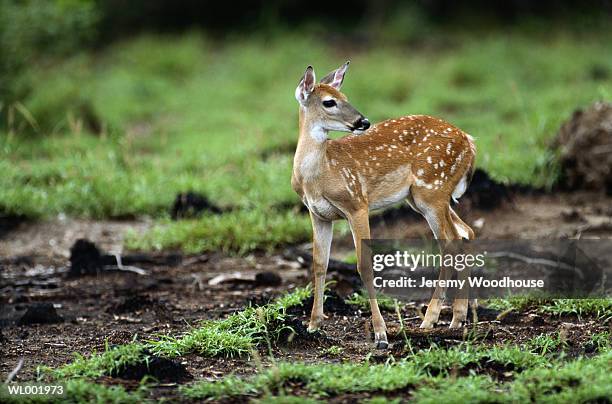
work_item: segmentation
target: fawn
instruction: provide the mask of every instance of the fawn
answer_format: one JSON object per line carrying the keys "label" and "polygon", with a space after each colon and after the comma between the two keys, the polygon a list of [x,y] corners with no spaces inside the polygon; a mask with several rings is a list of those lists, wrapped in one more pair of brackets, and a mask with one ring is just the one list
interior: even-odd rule
{"label": "fawn", "polygon": [[[314,69],[309,65],[295,91],[295,96],[299,104],[299,138],[293,164],[292,186],[309,210],[313,229],[313,254],[314,300],[308,330],[316,331],[325,317],[323,310],[324,288],[332,238],[332,222],[343,217],[348,220],[353,237],[358,260],[358,271],[369,294],[376,348],[383,349],[387,347],[386,327],[375,297],[372,266],[361,259],[361,241],[370,238],[369,211],[385,207],[405,199],[414,210],[425,217],[436,239],[448,240],[475,237],[472,229],[460,219],[450,206],[451,197],[455,200],[465,192],[474,168],[475,146],[471,137],[459,129],[439,119],[423,115],[413,115],[386,120],[371,126],[369,121],[349,103],[346,96],[340,92],[349,61],[316,83]],[[438,320],[441,308],[441,299],[434,297],[444,295],[435,293],[428,307],[421,328],[431,328]],[[451,328],[460,327],[467,317],[468,299],[455,299]],[[345,131],[353,134],[336,140],[328,139],[328,131]],[[440,278],[450,275],[442,268]]]}

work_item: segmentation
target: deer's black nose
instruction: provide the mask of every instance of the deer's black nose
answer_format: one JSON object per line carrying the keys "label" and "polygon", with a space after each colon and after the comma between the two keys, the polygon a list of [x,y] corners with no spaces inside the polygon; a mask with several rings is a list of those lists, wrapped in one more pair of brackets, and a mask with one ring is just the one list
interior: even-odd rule
{"label": "deer's black nose", "polygon": [[354,124],[354,128],[357,130],[367,130],[370,126],[370,122],[365,118],[359,118]]}

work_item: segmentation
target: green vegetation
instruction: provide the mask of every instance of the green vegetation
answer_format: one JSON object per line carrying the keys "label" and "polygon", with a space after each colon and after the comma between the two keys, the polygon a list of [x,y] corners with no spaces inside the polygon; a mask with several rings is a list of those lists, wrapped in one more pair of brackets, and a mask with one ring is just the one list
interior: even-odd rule
{"label": "green vegetation", "polygon": [[248,356],[261,344],[274,342],[283,330],[292,331],[282,324],[288,308],[298,305],[311,294],[310,288],[299,288],[273,302],[259,307],[249,307],[222,320],[206,321],[200,326],[191,330],[181,337],[175,337],[164,335],[157,340],[151,340],[143,343],[135,342],[130,344],[113,347],[106,346],[105,351],[99,354],[94,352],[88,357],[77,354],[74,361],[56,369],[42,368],[53,377],[62,380],[68,378],[88,378],[93,379],[103,376],[108,376],[119,371],[127,365],[148,361],[151,355],[160,355],[170,357],[180,356],[192,352],[208,357],[223,356],[227,357]]}
{"label": "green vegetation", "polygon": [[549,302],[552,300],[548,295],[540,294],[524,294],[520,295],[513,295],[506,298],[491,298],[481,301],[483,305],[489,308],[502,311],[509,310],[523,311],[527,309],[537,307]]}
{"label": "green vegetation", "polygon": [[558,316],[571,315],[580,317],[587,316],[592,316],[601,319],[612,318],[612,300],[604,298],[572,299],[558,299],[537,295],[516,295],[505,299],[497,298],[487,299],[483,304],[490,308],[498,310],[511,310],[522,311],[532,308],[542,313],[546,313]]}
{"label": "green vegetation", "polygon": [[[558,33],[542,35],[513,32],[511,36],[497,32],[477,38],[468,34],[438,35],[429,39],[431,46],[408,46],[390,42],[361,53],[331,47],[307,34],[286,33],[272,38],[256,36],[218,44],[196,33],[180,37],[144,36],[114,44],[99,52],[78,54],[59,62],[35,64],[24,77],[31,89],[0,135],[0,210],[5,213],[23,214],[35,218],[63,214],[95,218],[152,216],[158,223],[148,235],[130,234],[128,246],[141,249],[182,248],[188,251],[218,250],[241,252],[309,239],[309,218],[293,209],[301,204],[290,186],[292,151],[297,138],[297,108],[292,92],[305,66],[312,63],[320,76],[350,57],[353,61],[344,88],[353,104],[373,121],[411,113],[439,115],[476,136],[479,149],[478,164],[499,180],[544,185],[551,184],[557,176],[546,144],[573,109],[609,95],[607,78],[592,78],[592,69],[612,71],[612,61],[606,55],[612,33],[603,29],[579,36]],[[168,210],[177,192],[192,190],[202,193],[218,206],[232,209],[218,216],[205,214],[199,219],[176,222],[167,221]]]}
{"label": "green vegetation", "polygon": [[612,299],[607,299],[604,298],[600,299],[555,299],[549,304],[544,305],[539,309],[543,312],[559,316],[566,315],[575,315],[579,317],[586,316],[593,316],[599,319],[612,318]]}
{"label": "green vegetation", "polygon": [[[279,392],[282,396],[288,383],[298,383],[312,395],[321,398],[346,393],[406,391],[408,388],[416,402],[552,402],[581,402],[602,400],[612,395],[612,375],[604,369],[610,370],[611,352],[589,359],[580,359],[570,362],[548,361],[533,361],[520,372],[513,372],[515,378],[509,383],[498,382],[486,375],[471,374],[465,377],[448,378],[446,374],[431,375],[428,363],[436,362],[440,349],[436,348],[421,355],[421,361],[414,362],[412,358],[384,365],[362,364],[320,364],[282,363],[260,374],[247,378],[229,376],[215,382],[197,382],[190,386],[181,388],[182,393],[191,399],[223,398],[257,396]],[[493,357],[505,349],[511,350],[502,356],[513,359],[520,350],[511,348],[500,348],[495,353],[485,350],[473,352],[472,361],[484,357]],[[519,358],[517,362],[508,361],[518,369],[525,364]],[[461,370],[467,363],[456,363],[452,369]],[[431,362],[426,358],[431,356]]]}
{"label": "green vegetation", "polygon": [[[344,301],[348,304],[358,306],[362,311],[370,312],[370,304],[368,294],[366,290],[361,290],[359,293],[355,292]],[[388,311],[394,311],[396,303],[394,299],[382,293],[376,293],[377,301],[380,309]]]}
{"label": "green vegetation", "polygon": [[230,316],[223,320],[208,321],[180,337],[163,336],[158,340],[149,342],[152,352],[172,357],[194,352],[204,356],[225,356],[230,357],[247,356],[261,343],[275,341],[283,330],[287,330],[283,323],[287,309],[300,303],[311,294],[310,288],[298,288],[293,292],[282,297],[276,301],[267,305],[258,307],[249,307]]}
{"label": "green vegetation", "polygon": [[324,354],[325,354],[330,357],[339,357],[342,353],[344,350],[345,349],[341,347],[336,345],[333,345],[328,348],[324,350]]}
{"label": "green vegetation", "polygon": [[[521,402],[525,400],[575,402],[595,401],[612,394],[612,355],[608,331],[591,335],[590,341],[599,352],[598,356],[567,361],[567,356],[562,354],[567,345],[561,333],[555,335],[541,334],[520,345],[485,345],[471,339],[447,348],[433,344],[427,349],[405,351],[406,356],[396,359],[391,355],[385,364],[371,364],[367,357],[364,363],[275,363],[254,375],[247,377],[228,375],[216,381],[200,381],[179,388],[180,393],[190,399],[240,399],[260,397],[265,402],[303,402],[303,398],[292,396],[291,386],[298,384],[312,397],[321,399],[342,394],[410,392],[417,402],[433,402],[436,398],[451,402],[463,399],[474,402]],[[78,355],[73,362],[53,370],[47,369],[46,373],[56,380],[68,380],[74,384],[75,401],[84,400],[97,389],[109,400],[134,399],[141,397],[145,387],[133,393],[126,393],[123,389],[96,387],[85,380],[111,375],[126,365],[145,361],[153,354],[172,357],[182,356],[193,352],[205,356],[248,356],[256,349],[272,345],[282,330],[287,309],[300,304],[311,294],[310,289],[304,288],[282,296],[275,301],[260,307],[249,307],[222,320],[208,321],[179,337],[162,336],[159,340],[109,347],[101,354],[94,353],[88,359]],[[321,351],[322,356],[340,357],[344,349],[335,345]],[[497,377],[490,372],[499,372]]]}
{"label": "green vegetation", "polygon": [[135,343],[124,345],[120,345],[112,348],[106,345],[104,352],[99,354],[94,352],[88,358],[76,353],[76,358],[69,364],[53,370],[46,368],[42,370],[50,371],[53,376],[61,381],[70,378],[87,378],[94,379],[103,376],[107,376],[119,371],[128,365],[148,360],[148,356],[143,345]]}
{"label": "green vegetation", "polygon": [[590,341],[598,351],[602,352],[606,350],[610,350],[612,347],[612,334],[607,331],[603,331],[605,332],[596,333],[591,336]]}
{"label": "green vegetation", "polygon": [[531,339],[527,343],[527,347],[531,349],[533,352],[545,355],[549,353],[554,352],[560,348],[567,346],[567,342],[563,338],[561,333],[559,333],[555,336],[545,334],[541,334]]}

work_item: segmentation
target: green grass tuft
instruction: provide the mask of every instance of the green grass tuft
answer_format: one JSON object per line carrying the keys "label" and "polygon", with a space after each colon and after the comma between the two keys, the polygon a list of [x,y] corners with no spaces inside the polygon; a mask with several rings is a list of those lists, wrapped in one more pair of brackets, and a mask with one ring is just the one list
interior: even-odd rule
{"label": "green grass tuft", "polygon": [[567,343],[562,337],[560,333],[555,336],[547,334],[541,334],[534,337],[527,341],[526,345],[532,352],[537,353],[541,355],[545,355],[556,351],[560,348],[566,347]]}
{"label": "green grass tuft", "polygon": [[[356,306],[363,311],[368,312],[370,311],[370,306],[369,297],[367,291],[363,290],[359,292],[355,292],[345,300],[346,303],[352,305]],[[387,311],[395,311],[395,299],[386,295],[382,293],[376,293],[377,301],[380,309]]]}
{"label": "green grass tuft", "polygon": [[157,340],[147,341],[152,353],[173,357],[182,355],[191,352],[195,352],[203,356],[214,357],[218,356],[233,357],[249,356],[254,348],[265,341],[275,341],[286,327],[282,326],[286,310],[291,307],[299,304],[312,293],[309,288],[299,288],[294,291],[267,305],[258,307],[249,307],[232,315],[225,319],[208,321],[180,337],[168,336],[162,336]]}
{"label": "green grass tuft", "polygon": [[586,316],[591,316],[599,319],[612,318],[612,299],[600,298],[602,299],[554,299],[551,303],[543,305],[540,309],[540,311],[558,316],[571,315],[575,315],[579,317]]}
{"label": "green grass tuft", "polygon": [[134,342],[129,344],[110,347],[107,345],[105,351],[99,354],[94,352],[88,357],[78,354],[72,362],[57,369],[46,369],[54,377],[59,380],[63,380],[71,378],[85,378],[94,379],[103,376],[107,376],[120,370],[127,365],[133,364],[148,360],[148,356],[143,345]]}

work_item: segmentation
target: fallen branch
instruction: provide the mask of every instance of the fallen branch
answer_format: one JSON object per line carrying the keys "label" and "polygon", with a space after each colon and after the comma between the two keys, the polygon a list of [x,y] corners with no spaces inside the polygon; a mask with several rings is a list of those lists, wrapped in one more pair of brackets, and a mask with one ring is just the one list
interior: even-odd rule
{"label": "fallen branch", "polygon": [[148,275],[148,272],[146,270],[133,266],[123,266],[120,254],[116,253],[115,252],[114,256],[118,264],[114,265],[108,265],[104,266],[105,271],[106,270],[115,270],[122,271],[131,272],[135,273],[139,275]]}
{"label": "fallen branch", "polygon": [[22,357],[21,357],[16,367],[10,372],[5,381],[5,385],[6,384],[10,383],[17,374],[18,374],[22,367],[24,362],[24,358]]}

